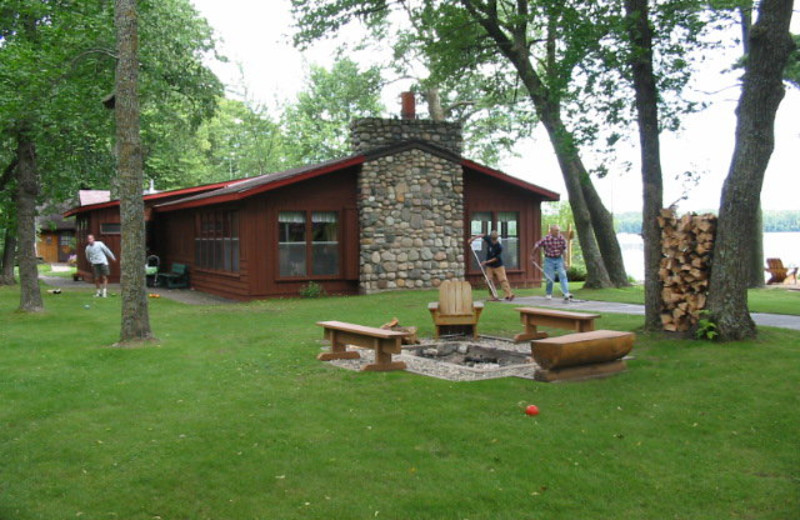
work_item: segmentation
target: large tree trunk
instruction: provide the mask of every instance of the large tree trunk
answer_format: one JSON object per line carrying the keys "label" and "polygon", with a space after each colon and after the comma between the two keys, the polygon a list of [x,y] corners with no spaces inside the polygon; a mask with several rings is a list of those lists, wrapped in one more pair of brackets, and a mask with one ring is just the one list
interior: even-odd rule
{"label": "large tree trunk", "polygon": [[14,271],[16,256],[17,241],[12,229],[10,227],[5,229],[2,256],[2,268],[0,271],[0,285],[13,285],[17,283],[14,275]]}
{"label": "large tree trunk", "polygon": [[736,143],[731,166],[723,187],[709,294],[709,308],[721,340],[737,340],[755,337],[756,327],[750,316],[747,301],[748,262],[741,260],[751,257],[752,239],[758,231],[755,224],[764,174],[774,147],[774,120],[779,105],[784,95],[782,78],[784,69],[794,45],[789,30],[793,0],[761,0],[757,22],[750,30],[750,52],[743,81],[742,92],[737,110]]}
{"label": "large tree trunk", "polygon": [[574,148],[566,143],[570,142],[564,137],[566,130],[557,116],[551,112],[558,109],[545,107],[538,112],[547,131],[556,154],[565,183],[580,245],[587,270],[585,288],[601,288],[614,286],[611,281],[595,238],[595,232],[590,213],[587,207],[581,185],[581,170],[582,166],[576,153],[569,151]]}
{"label": "large tree trunk", "polygon": [[526,32],[524,24],[514,31],[514,41],[509,40],[499,25],[497,19],[484,17],[469,0],[461,0],[463,5],[484,28],[492,39],[496,42],[502,54],[512,63],[532,101],[539,117],[545,127],[557,157],[567,190],[579,239],[587,269],[587,280],[585,286],[591,288],[611,287],[612,284],[597,245],[589,211],[585,202],[581,185],[582,181],[592,182],[588,177],[582,180],[579,165],[580,161],[570,133],[564,126],[560,116],[559,102],[543,83],[531,62],[526,41]]}
{"label": "large tree trunk", "polygon": [[[758,215],[756,225],[758,230],[753,237],[753,246],[749,260],[748,288],[754,288],[762,287],[764,284],[764,268],[763,239],[763,215],[761,206],[759,202]],[[746,6],[739,6],[740,20],[740,25],[742,32],[743,56],[745,60],[750,51],[750,31],[752,24],[752,6],[748,5]]]}
{"label": "large tree trunk", "polygon": [[117,151],[117,168],[120,187],[121,239],[121,269],[122,303],[121,340],[125,343],[152,339],[149,316],[144,265],[146,255],[144,209],[142,194],[143,186],[142,156],[140,130],[140,112],[138,96],[138,40],[136,0],[115,0],[115,25],[117,33],[117,46],[118,58],[116,71],[115,106]]}
{"label": "large tree trunk", "polygon": [[579,158],[576,158],[579,165],[579,177],[581,181],[581,187],[586,205],[590,214],[594,232],[605,267],[611,282],[616,287],[625,287],[630,285],[625,268],[621,250],[614,227],[613,216],[605,207],[595,188],[591,178]]}
{"label": "large tree trunk", "polygon": [[648,5],[647,0],[626,0],[625,7],[628,18],[628,32],[632,46],[631,58],[641,149],[641,171],[643,186],[643,209],[642,232],[644,245],[645,277],[645,330],[652,331],[663,330],[660,317],[662,304],[662,283],[658,273],[662,254],[661,231],[657,219],[663,204],[663,181],[660,159],[660,151],[658,113],[658,93],[653,69],[652,32],[649,22]]}
{"label": "large tree trunk", "polygon": [[35,152],[35,147],[30,124],[23,122],[17,132],[17,195],[16,199],[18,250],[20,285],[20,303],[19,310],[26,312],[40,312],[44,310],[43,302],[38,277],[38,271],[35,247],[36,237],[35,219],[36,215],[36,200],[40,190]]}

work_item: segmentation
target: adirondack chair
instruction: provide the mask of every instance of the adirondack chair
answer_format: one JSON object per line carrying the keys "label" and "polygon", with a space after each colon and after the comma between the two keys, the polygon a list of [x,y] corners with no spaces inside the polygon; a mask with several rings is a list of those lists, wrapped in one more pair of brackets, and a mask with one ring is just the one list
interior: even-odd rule
{"label": "adirondack chair", "polygon": [[478,321],[484,306],[483,302],[473,302],[472,289],[469,282],[448,280],[442,283],[439,289],[439,301],[429,303],[428,308],[432,316],[435,327],[435,337],[439,338],[442,333],[464,332],[471,333],[474,338],[478,338]]}
{"label": "adirondack chair", "polygon": [[768,266],[765,271],[769,272],[771,277],[767,282],[767,284],[791,283],[797,283],[797,276],[798,268],[789,269],[785,268],[780,258],[768,258],[767,261]]}

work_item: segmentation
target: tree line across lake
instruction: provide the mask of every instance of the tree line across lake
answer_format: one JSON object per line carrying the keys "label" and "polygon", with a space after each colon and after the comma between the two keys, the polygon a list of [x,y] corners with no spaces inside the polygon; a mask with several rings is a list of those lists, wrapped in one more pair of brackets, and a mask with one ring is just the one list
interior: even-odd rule
{"label": "tree line across lake", "polygon": [[[763,232],[800,232],[800,211],[792,210],[763,210]],[[614,215],[615,227],[618,233],[628,233],[641,234],[642,216],[640,212],[625,212]],[[715,213],[714,211],[706,210],[697,212],[698,213]]]}

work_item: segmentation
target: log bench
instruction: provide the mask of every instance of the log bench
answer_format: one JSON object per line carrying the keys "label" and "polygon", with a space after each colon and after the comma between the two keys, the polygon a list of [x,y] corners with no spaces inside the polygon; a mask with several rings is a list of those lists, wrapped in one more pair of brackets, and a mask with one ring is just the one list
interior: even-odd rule
{"label": "log bench", "polygon": [[536,339],[546,338],[549,334],[537,330],[537,326],[545,326],[576,331],[577,332],[587,332],[595,330],[594,320],[602,316],[598,314],[590,314],[548,309],[544,309],[528,307],[520,307],[515,309],[520,312],[520,319],[524,327],[524,332],[514,336],[514,341],[519,342]]}
{"label": "log bench", "polygon": [[605,330],[596,330],[531,341],[532,356],[542,370],[537,372],[536,379],[550,382],[560,380],[572,380],[609,375],[626,369],[625,361],[621,359],[631,351],[635,338],[635,334],[628,332]]}
{"label": "log bench", "polygon": [[362,370],[369,371],[380,371],[403,370],[407,367],[404,362],[392,362],[392,355],[401,353],[402,340],[409,332],[395,331],[337,321],[321,321],[316,324],[324,328],[324,337],[331,343],[331,350],[318,354],[317,359],[323,361],[328,361],[336,359],[358,359],[362,356],[356,351],[348,351],[345,346],[350,345],[362,348],[370,348],[375,350],[375,363],[364,366]]}

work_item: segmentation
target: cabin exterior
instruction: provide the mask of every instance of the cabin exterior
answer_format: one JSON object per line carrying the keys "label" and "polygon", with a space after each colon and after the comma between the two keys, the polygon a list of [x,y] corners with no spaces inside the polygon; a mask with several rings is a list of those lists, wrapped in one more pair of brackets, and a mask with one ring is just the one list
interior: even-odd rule
{"label": "cabin exterior", "polygon": [[[475,285],[483,285],[482,273],[466,240],[472,235],[496,229],[500,232],[509,281],[515,287],[540,285],[541,275],[527,260],[529,250],[541,234],[541,202],[558,200],[558,194],[461,157],[461,131],[458,124],[409,119],[364,119],[351,123],[352,156],[248,179],[145,195],[148,252],[159,256],[162,271],[168,271],[173,262],[188,265],[192,289],[241,300],[297,295],[311,281],[322,286],[328,294],[367,294],[381,291],[438,287],[445,279],[466,279]],[[87,235],[91,233],[119,254],[119,201],[112,202],[75,208],[68,213],[77,216],[79,270],[88,280],[90,269],[82,253]],[[119,280],[119,263],[112,266],[111,281]]]}

